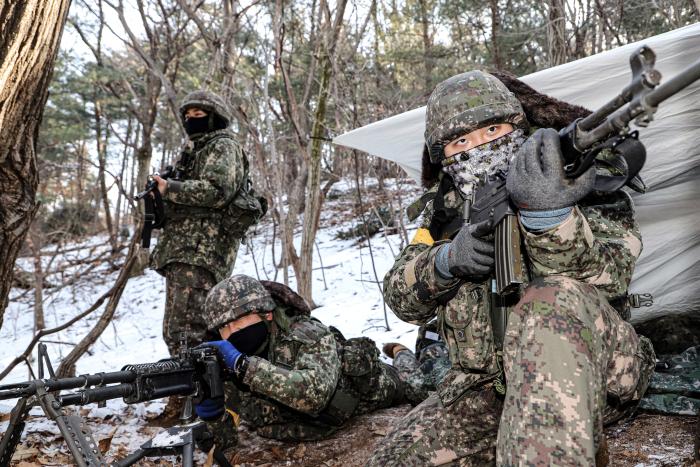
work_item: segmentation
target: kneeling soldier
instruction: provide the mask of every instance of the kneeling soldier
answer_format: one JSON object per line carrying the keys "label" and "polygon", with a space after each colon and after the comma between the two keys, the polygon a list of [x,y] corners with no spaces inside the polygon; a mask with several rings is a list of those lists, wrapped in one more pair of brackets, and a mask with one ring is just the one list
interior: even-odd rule
{"label": "kneeling soldier", "polygon": [[271,282],[262,283],[248,276],[236,275],[217,284],[206,297],[204,318],[210,331],[219,334],[222,340],[211,341],[206,344],[217,347],[224,363],[234,375],[226,384],[226,399],[206,400],[195,408],[200,419],[212,422],[216,440],[226,449],[236,445],[237,436],[231,420],[233,411],[261,436],[286,441],[314,440],[326,437],[337,430],[353,416],[401,403],[404,399],[402,385],[395,370],[379,360],[379,352],[372,340],[364,337],[345,339],[337,329],[327,327],[309,315],[309,309],[303,299],[284,285]]}

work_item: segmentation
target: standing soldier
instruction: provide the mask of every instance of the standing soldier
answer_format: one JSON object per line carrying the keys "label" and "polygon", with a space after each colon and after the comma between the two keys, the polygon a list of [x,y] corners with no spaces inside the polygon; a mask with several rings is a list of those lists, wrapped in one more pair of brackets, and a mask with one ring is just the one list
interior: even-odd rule
{"label": "standing soldier", "polygon": [[[433,393],[404,418],[373,455],[369,466],[440,465],[594,465],[597,450],[604,444],[602,422],[605,411],[624,412],[635,405],[645,390],[654,365],[654,353],[648,340],[637,336],[631,325],[623,320],[610,303],[623,303],[636,259],[641,251],[641,240],[630,197],[625,192],[603,193],[593,192],[594,169],[575,179],[565,178],[557,131],[545,127],[527,138],[530,128],[520,101],[495,77],[478,70],[454,76],[438,85],[427,104],[423,178],[431,168],[434,182],[423,223],[411,245],[404,249],[385,278],[385,298],[399,318],[419,325],[437,316],[439,330],[447,345],[452,366]],[[502,169],[508,169],[507,187],[512,202],[519,207],[518,218],[530,280],[507,305],[508,325],[498,332],[493,295],[494,246],[489,221],[474,225],[462,222],[463,205],[480,181]],[[532,121],[537,126],[554,126],[546,113],[564,112],[545,96],[540,95],[533,115],[546,122]]]}
{"label": "standing soldier", "polygon": [[213,424],[216,443],[224,450],[235,446],[238,438],[232,419],[238,417],[261,436],[286,441],[316,440],[330,436],[354,416],[404,402],[403,386],[394,368],[380,361],[375,342],[365,337],[345,339],[337,329],[327,327],[309,315],[310,311],[303,299],[283,284],[268,282],[262,283],[248,276],[235,275],[214,286],[206,299],[204,318],[210,331],[219,335],[221,340],[206,343],[217,348],[231,376],[226,381],[226,398],[208,399],[195,407],[199,417]]}
{"label": "standing soldier", "polygon": [[[231,274],[241,240],[249,226],[255,223],[265,212],[264,200],[255,198],[248,179],[249,169],[247,157],[229,127],[232,115],[222,97],[210,92],[198,91],[187,95],[179,108],[182,121],[191,143],[176,164],[174,177],[166,180],[155,176],[164,203],[166,222],[151,258],[151,266],[166,278],[166,300],[163,324],[163,336],[171,356],[176,354],[181,334],[186,331],[189,345],[197,344],[204,340],[206,328],[203,318],[204,301],[209,290],[217,283]],[[166,417],[176,408],[169,404],[170,409],[165,411]]]}

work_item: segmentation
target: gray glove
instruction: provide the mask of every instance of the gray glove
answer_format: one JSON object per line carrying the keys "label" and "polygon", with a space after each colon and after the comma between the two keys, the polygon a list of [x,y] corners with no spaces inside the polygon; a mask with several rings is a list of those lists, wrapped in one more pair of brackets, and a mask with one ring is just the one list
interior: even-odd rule
{"label": "gray glove", "polygon": [[565,174],[558,133],[552,129],[538,129],[523,145],[513,159],[508,172],[507,181],[507,190],[513,202],[521,209],[534,210],[552,210],[572,206],[592,191],[595,179],[595,171],[593,167],[578,178],[567,178]]}
{"label": "gray glove", "polygon": [[493,242],[482,239],[492,231],[492,223],[490,219],[473,225],[469,224],[461,228],[451,243],[444,245],[436,258],[436,268],[443,277],[484,275],[490,273],[494,265],[494,249]]}

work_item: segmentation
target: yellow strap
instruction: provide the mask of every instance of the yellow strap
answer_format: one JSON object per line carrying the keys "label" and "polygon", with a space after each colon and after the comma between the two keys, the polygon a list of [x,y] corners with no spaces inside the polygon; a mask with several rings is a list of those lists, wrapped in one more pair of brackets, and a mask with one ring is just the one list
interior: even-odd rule
{"label": "yellow strap", "polygon": [[431,235],[428,229],[424,228],[419,228],[410,244],[425,244],[431,247],[434,243],[434,240]]}
{"label": "yellow strap", "polygon": [[240,422],[240,417],[237,413],[232,410],[228,408],[226,408],[226,412],[230,415],[233,421],[235,426],[238,427]]}

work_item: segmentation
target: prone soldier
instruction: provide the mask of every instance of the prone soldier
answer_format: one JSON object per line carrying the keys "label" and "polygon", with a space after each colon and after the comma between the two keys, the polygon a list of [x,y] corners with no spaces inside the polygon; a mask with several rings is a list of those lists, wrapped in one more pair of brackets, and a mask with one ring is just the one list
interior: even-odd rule
{"label": "prone soldier", "polygon": [[317,440],[332,434],[345,424],[351,417],[404,402],[403,386],[394,368],[380,361],[378,349],[371,339],[364,337],[345,339],[337,329],[327,327],[309,315],[310,311],[303,299],[286,286],[272,282],[263,283],[244,275],[235,275],[215,285],[206,298],[204,318],[209,331],[219,334],[222,339],[205,343],[217,348],[224,364],[234,371],[235,377],[225,383],[226,398],[205,400],[195,408],[200,418],[211,423],[219,445],[225,449],[235,446],[237,435],[233,421],[235,413],[261,436],[286,441]]}

